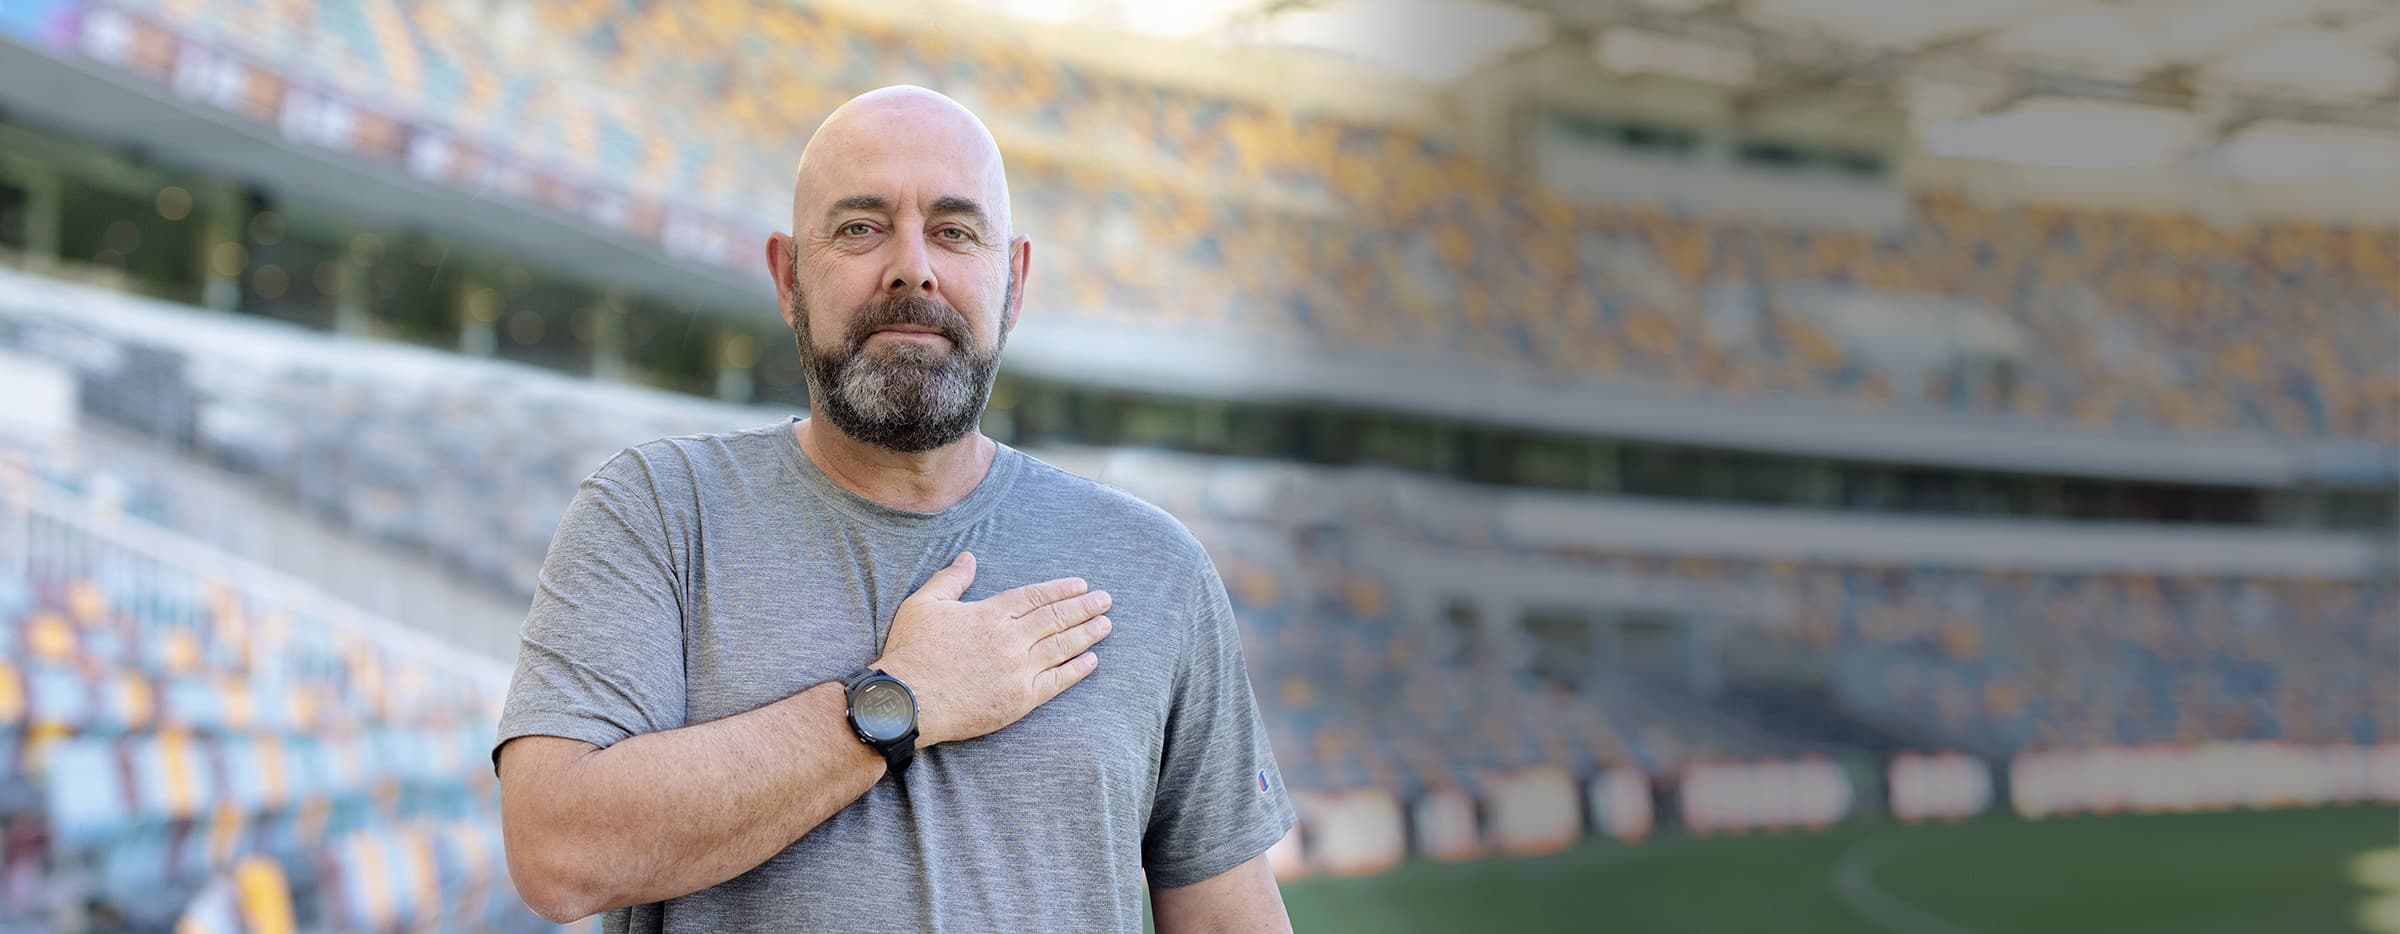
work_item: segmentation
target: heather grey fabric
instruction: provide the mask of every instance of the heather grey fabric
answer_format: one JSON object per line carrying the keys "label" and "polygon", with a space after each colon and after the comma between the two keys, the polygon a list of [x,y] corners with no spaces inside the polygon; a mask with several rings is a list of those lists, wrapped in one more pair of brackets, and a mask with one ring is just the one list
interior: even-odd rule
{"label": "heather grey fabric", "polygon": [[831,482],[802,451],[791,430],[794,420],[741,431],[661,439],[619,453],[584,482],[557,529],[528,618],[498,741],[540,733],[600,744],[742,713],[851,672],[877,655],[897,605],[961,550],[975,551],[979,568],[967,600],[1046,579],[1079,575],[1112,595],[1113,633],[1096,648],[1101,664],[1085,681],[998,733],[923,750],[899,783],[888,778],[765,864],[720,886],[664,902],[608,913],[605,932],[1140,931],[1144,876],[1169,887],[1204,880],[1266,851],[1295,821],[1257,712],[1227,594],[1204,550],[1176,520],[1153,506],[1003,445],[984,481],[965,500],[937,514],[893,510]]}

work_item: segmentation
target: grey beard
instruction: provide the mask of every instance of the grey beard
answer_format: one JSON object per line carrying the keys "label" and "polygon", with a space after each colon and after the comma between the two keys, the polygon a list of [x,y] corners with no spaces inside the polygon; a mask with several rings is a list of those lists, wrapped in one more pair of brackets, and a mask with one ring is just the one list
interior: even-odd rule
{"label": "grey beard", "polygon": [[851,438],[899,453],[915,453],[937,448],[962,438],[978,423],[996,374],[998,359],[968,352],[944,354],[915,345],[899,345],[878,353],[854,352],[841,361],[811,360],[811,386],[831,386],[821,407],[829,421]]}
{"label": "grey beard", "polygon": [[[815,351],[806,327],[807,309],[803,303],[797,308],[798,342],[808,380],[813,409],[850,438],[898,453],[918,453],[946,445],[962,438],[978,424],[995,378],[1005,333],[991,354],[976,353],[964,321],[954,310],[913,300],[869,306],[855,322],[842,351],[821,355]],[[912,343],[900,343],[870,354],[863,345],[874,329],[895,322],[918,324],[940,330],[953,347],[948,354]]]}

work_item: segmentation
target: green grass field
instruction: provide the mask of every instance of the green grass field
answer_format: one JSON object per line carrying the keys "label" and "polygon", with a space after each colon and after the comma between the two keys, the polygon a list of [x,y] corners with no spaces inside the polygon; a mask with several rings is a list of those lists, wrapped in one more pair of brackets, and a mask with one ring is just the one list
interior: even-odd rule
{"label": "green grass field", "polygon": [[1665,838],[1634,846],[1595,844],[1549,857],[1413,864],[1372,879],[1304,879],[1282,887],[1299,934],[1522,931],[1685,932],[1889,932],[1895,934],[2138,932],[2277,934],[2359,931],[2359,909],[2370,893],[2350,876],[2350,860],[2363,851],[2400,844],[2400,808],[2359,806],[2291,811],[2065,818],[2031,822],[1999,817],[1946,825],[1855,824],[1818,832],[1707,839]]}

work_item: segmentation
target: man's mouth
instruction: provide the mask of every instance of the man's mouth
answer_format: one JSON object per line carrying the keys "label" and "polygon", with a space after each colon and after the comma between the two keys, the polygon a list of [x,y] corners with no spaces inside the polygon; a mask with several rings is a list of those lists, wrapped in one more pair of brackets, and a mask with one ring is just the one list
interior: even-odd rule
{"label": "man's mouth", "polygon": [[942,352],[950,348],[953,342],[939,329],[916,325],[892,325],[876,329],[869,334],[868,342],[873,342],[877,337],[884,338],[885,345],[898,344],[911,344],[920,346],[931,352]]}

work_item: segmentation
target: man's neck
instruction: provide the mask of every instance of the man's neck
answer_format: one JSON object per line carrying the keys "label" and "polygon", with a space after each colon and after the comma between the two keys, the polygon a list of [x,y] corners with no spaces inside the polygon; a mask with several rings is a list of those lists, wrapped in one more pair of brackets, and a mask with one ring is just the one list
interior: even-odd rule
{"label": "man's neck", "polygon": [[867,499],[897,509],[916,512],[939,512],[966,498],[982,481],[997,454],[997,444],[976,430],[947,445],[919,453],[899,453],[857,441],[831,425],[809,417],[795,424],[793,430],[804,454],[834,482]]}

